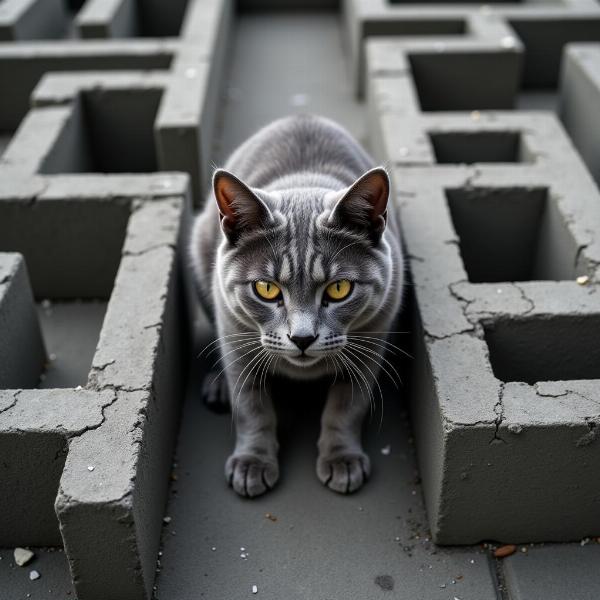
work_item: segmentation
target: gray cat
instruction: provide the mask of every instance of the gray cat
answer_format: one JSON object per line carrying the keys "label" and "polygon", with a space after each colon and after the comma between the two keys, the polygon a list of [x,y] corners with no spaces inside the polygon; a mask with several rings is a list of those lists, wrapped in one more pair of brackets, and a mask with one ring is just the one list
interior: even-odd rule
{"label": "gray cat", "polygon": [[226,477],[239,495],[254,497],[273,487],[279,476],[275,413],[269,391],[273,374],[310,381],[329,376],[332,381],[322,416],[316,470],[318,478],[331,489],[345,494],[359,489],[370,473],[370,460],[361,447],[361,424],[374,398],[372,390],[381,369],[390,375],[393,367],[383,356],[387,334],[399,308],[403,284],[403,265],[396,212],[388,209],[389,180],[385,169],[378,167],[348,132],[330,120],[314,116],[296,116],[275,121],[252,136],[233,153],[225,167],[214,172],[213,185],[214,200],[209,200],[195,222],[191,246],[192,265],[203,303],[215,321],[226,386],[209,375],[207,379],[213,400],[227,394],[236,428],[236,446],[225,466]]}

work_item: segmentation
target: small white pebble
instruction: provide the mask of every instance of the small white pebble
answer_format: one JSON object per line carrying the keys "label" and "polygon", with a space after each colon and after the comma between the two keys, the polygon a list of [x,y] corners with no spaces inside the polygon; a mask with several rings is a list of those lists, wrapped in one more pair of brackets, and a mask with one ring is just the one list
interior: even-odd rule
{"label": "small white pebble", "polygon": [[364,510],[362,506],[360,506],[359,505],[358,510],[362,512]]}
{"label": "small white pebble", "polygon": [[50,353],[48,357],[50,361],[55,361],[57,357],[55,353]]}
{"label": "small white pebble", "polygon": [[87,468],[89,472],[94,471],[95,467],[91,465],[90,464]]}
{"label": "small white pebble", "polygon": [[477,121],[480,119],[481,115],[480,111],[475,110],[471,112],[471,116],[470,114],[472,120]]}
{"label": "small white pebble", "polygon": [[584,275],[585,276],[578,276],[576,279],[577,284],[582,285],[586,285],[589,283],[590,279],[588,276]]}
{"label": "small white pebble", "polygon": [[216,551],[216,547],[212,546],[214,547],[211,547],[211,551],[214,551],[212,552]]}
{"label": "small white pebble", "polygon": [[81,385],[78,385],[75,389],[78,391],[82,390],[83,389]]}
{"label": "small white pebble", "polygon": [[243,560],[247,559],[247,554],[243,552],[240,554],[240,558],[245,559]]}
{"label": "small white pebble", "polygon": [[506,36],[501,39],[501,46],[508,49],[510,48],[514,48],[516,44],[516,41],[514,37],[510,36]]}
{"label": "small white pebble", "polygon": [[398,536],[397,536],[393,539],[395,539],[395,541],[399,542],[401,538]]}
{"label": "small white pebble", "polygon": [[30,570],[29,577],[31,581],[36,580],[40,578],[41,577],[40,573],[36,570],[32,570],[31,572]]}
{"label": "small white pebble", "polygon": [[470,562],[471,564],[475,564],[475,560],[473,559],[471,559]]}
{"label": "small white pebble", "polygon": [[258,592],[258,587],[255,585],[253,585],[252,588],[252,594],[257,594]]}
{"label": "small white pebble", "polygon": [[34,554],[31,550],[19,547],[15,548],[13,553],[15,562],[18,566],[24,566],[30,562],[34,556]]}
{"label": "small white pebble", "polygon": [[240,551],[243,552],[245,551],[245,547],[240,547]]}
{"label": "small white pebble", "polygon": [[386,456],[389,455],[390,455],[391,450],[391,446],[389,445],[387,445],[381,448],[381,454]]}
{"label": "small white pebble", "polygon": [[52,306],[52,304],[50,300],[46,299],[43,299],[41,303],[42,308],[46,310],[50,309]]}
{"label": "small white pebble", "polygon": [[302,107],[307,105],[309,101],[309,95],[304,93],[293,94],[290,98],[290,104],[295,107]]}
{"label": "small white pebble", "polygon": [[438,586],[442,589],[446,588],[446,584],[441,584]]}
{"label": "small white pebble", "polygon": [[169,524],[171,522],[172,518],[170,516],[166,516],[163,518],[163,522],[166,524]]}

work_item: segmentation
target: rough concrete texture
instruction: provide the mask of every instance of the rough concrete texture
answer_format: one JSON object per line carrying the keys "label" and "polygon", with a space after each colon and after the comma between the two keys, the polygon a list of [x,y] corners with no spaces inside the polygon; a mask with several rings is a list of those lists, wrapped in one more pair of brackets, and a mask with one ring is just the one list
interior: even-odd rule
{"label": "rough concrete texture", "polygon": [[[555,4],[533,1],[520,3],[496,2],[474,7],[462,2],[450,7],[446,2],[428,2],[424,7],[383,0],[343,0],[343,12],[347,39],[352,57],[355,84],[358,94],[364,93],[364,43],[367,38],[378,36],[394,36],[399,44],[410,43],[416,55],[428,48],[431,54],[449,55],[435,62],[440,66],[441,84],[447,83],[448,77],[440,65],[463,65],[460,82],[476,92],[483,86],[475,84],[485,81],[485,86],[497,84],[497,73],[488,60],[504,51],[513,52],[517,50],[523,53],[522,76],[519,83],[526,88],[552,88],[557,86],[563,46],[570,42],[597,41],[600,37],[600,8],[595,0],[568,0]],[[491,66],[480,79],[474,76],[477,69],[483,62]],[[487,41],[487,47],[477,48],[478,39],[482,34]],[[512,90],[504,86],[502,98],[509,96]],[[507,106],[481,106],[478,108],[507,108]],[[503,32],[499,38],[495,38],[493,31]],[[469,77],[469,68],[473,70],[473,77]]]}
{"label": "rough concrete texture", "polygon": [[[597,533],[600,514],[597,479],[592,475],[600,466],[595,430],[600,414],[600,377],[597,345],[593,340],[600,313],[597,292],[599,256],[600,202],[597,188],[556,118],[548,113],[517,113],[481,111],[479,104],[470,105],[471,113],[450,113],[468,97],[448,101],[442,94],[434,112],[424,112],[421,83],[427,72],[416,76],[410,41],[367,40],[369,112],[377,150],[392,168],[414,288],[418,329],[412,409],[428,511],[434,540],[441,544],[471,543],[487,539],[503,541],[545,541],[574,540]],[[514,78],[503,82],[512,94]]]}
{"label": "rough concrete texture", "polygon": [[564,54],[561,73],[559,113],[565,127],[594,178],[600,183],[600,124],[600,44],[574,44],[567,47]]}
{"label": "rough concrete texture", "polygon": [[[143,2],[100,0],[86,4],[74,20],[82,38],[112,38],[101,42],[91,39],[0,46],[0,85],[6,92],[0,101],[0,130],[14,131],[27,110],[29,95],[46,71],[106,71],[137,70],[127,83],[125,73],[103,79],[97,74],[90,91],[90,75],[83,75],[79,85],[72,79],[51,84],[42,95],[44,105],[68,104],[64,109],[30,116],[37,123],[38,118],[56,128],[56,146],[48,147],[49,157],[37,166],[42,173],[183,171],[190,175],[195,205],[200,203],[210,167],[208,153],[214,128],[216,104],[228,41],[232,7],[231,0],[190,1],[166,4],[147,0]],[[141,27],[124,27],[119,24],[128,8],[135,9],[134,21],[142,23]],[[11,0],[15,4],[45,5],[43,0]],[[122,154],[114,156],[114,137],[124,137],[116,146],[122,148]],[[138,70],[159,70],[141,79]],[[134,135],[130,137],[122,135],[125,127],[133,127]],[[149,39],[122,39],[136,35],[150,36]],[[81,150],[89,146],[92,154]],[[17,16],[7,13],[6,20]]]}
{"label": "rough concrete texture", "polygon": [[590,573],[597,574],[597,565],[600,558],[600,547],[591,540],[585,539],[582,544],[529,548],[505,559],[504,564],[506,583],[511,589],[511,599],[520,600],[559,600],[574,597],[580,600],[595,600],[598,595],[598,586],[600,579],[596,574],[595,585],[586,585],[581,583],[590,581]]}
{"label": "rough concrete texture", "polygon": [[[38,330],[37,346],[43,351],[33,299],[26,296],[27,271],[50,348],[47,372],[38,364],[19,371],[23,381],[2,381],[0,422],[3,480],[13,494],[3,496],[0,545],[64,545],[77,598],[145,598],[151,596],[157,550],[184,372],[180,355],[184,350],[182,291],[178,264],[192,197],[200,198],[202,154],[210,141],[229,24],[230,2],[182,2],[179,28],[158,21],[165,12],[163,3],[138,3],[145,29],[136,35],[178,36],[164,40],[148,39],[25,42],[0,48],[0,80],[4,81],[0,111],[1,129],[13,135],[0,159],[0,252],[21,252],[28,268],[2,275],[2,314],[8,316],[10,292],[25,298],[11,320],[24,336],[28,322]],[[66,318],[72,327],[78,318],[85,326],[77,339],[89,338],[85,351],[73,358],[71,349],[57,355]],[[12,352],[10,359],[39,364],[33,333],[28,356]],[[79,71],[83,73],[57,73],[40,80],[46,71]],[[14,254],[1,254],[3,269]],[[29,95],[38,83],[29,112]],[[168,169],[192,173],[155,172]]]}
{"label": "rough concrete texture", "polygon": [[5,253],[0,255],[0,388],[16,388],[36,386],[46,358],[46,354],[34,303],[29,280],[22,255]]}
{"label": "rough concrete texture", "polygon": [[[115,243],[121,256],[113,286],[107,290],[108,304],[87,384],[76,389],[14,390],[1,391],[0,440],[3,458],[2,479],[13,493],[3,496],[0,536],[3,545],[65,545],[78,598],[146,597],[151,591],[169,465],[183,377],[180,356],[185,347],[182,331],[181,287],[178,274],[179,246],[186,207],[185,180],[180,195],[129,200],[130,215],[124,237],[105,231],[106,246],[98,245],[96,253],[110,252],[109,242]],[[63,265],[50,263],[41,251],[30,260],[45,266],[46,271],[61,272]],[[21,205],[22,213],[35,212],[41,199]],[[66,197],[54,207],[64,218]],[[49,236],[54,219],[50,218],[45,236]],[[105,200],[105,209],[111,211],[111,201]],[[74,243],[88,236],[82,231]],[[21,224],[14,218],[13,226]]]}

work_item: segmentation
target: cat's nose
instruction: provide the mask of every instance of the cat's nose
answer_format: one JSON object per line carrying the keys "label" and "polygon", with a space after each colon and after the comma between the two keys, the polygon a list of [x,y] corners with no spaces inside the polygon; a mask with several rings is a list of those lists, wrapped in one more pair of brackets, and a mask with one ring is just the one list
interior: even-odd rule
{"label": "cat's nose", "polygon": [[317,338],[319,336],[311,336],[313,335],[305,336],[297,336],[299,335],[290,336],[288,335],[289,339],[302,351],[306,350]]}

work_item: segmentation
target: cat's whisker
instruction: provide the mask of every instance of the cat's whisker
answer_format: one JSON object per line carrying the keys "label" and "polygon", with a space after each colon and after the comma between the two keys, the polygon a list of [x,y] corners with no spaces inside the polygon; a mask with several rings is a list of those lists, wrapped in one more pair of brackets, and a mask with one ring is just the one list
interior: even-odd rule
{"label": "cat's whisker", "polygon": [[246,341],[239,344],[217,359],[213,364],[213,368],[231,354],[240,350],[246,347],[252,346],[256,346],[261,344],[261,342],[256,340]]}
{"label": "cat's whisker", "polygon": [[[242,339],[229,340],[225,343],[229,346],[233,347],[234,344],[247,343],[249,342],[260,343],[260,335],[256,339],[248,337],[240,338]],[[221,345],[217,345],[212,349],[204,356],[207,358],[214,352],[221,350]]]}
{"label": "cat's whisker", "polygon": [[[373,414],[375,406],[375,402],[371,388],[365,375],[361,372],[359,368],[351,357],[347,353],[345,356],[346,359],[352,367],[357,376],[357,383],[359,383],[359,388],[362,393],[367,397],[369,401],[369,405],[371,409],[371,414]],[[349,350],[345,347],[344,352],[346,352]],[[363,389],[363,385],[366,387]]]}
{"label": "cat's whisker", "polygon": [[355,334],[350,334],[346,337],[358,339],[365,341],[370,341],[372,344],[376,341],[383,343],[385,345],[395,349],[396,350],[409,358],[413,359],[415,358],[406,351],[386,340],[379,338],[375,338],[368,336],[363,336]]}
{"label": "cat's whisker", "polygon": [[336,360],[339,361],[340,367],[343,373],[345,370],[350,380],[351,388],[351,404],[355,403],[354,402],[354,378],[352,373],[348,367],[345,358],[342,354],[343,351],[334,355]]}
{"label": "cat's whisker", "polygon": [[[259,370],[258,368],[255,372],[254,377],[252,381],[251,388],[254,388],[256,380],[257,375],[258,377]],[[265,353],[265,357],[268,357],[268,353]],[[264,364],[265,361],[262,361],[261,364]],[[260,385],[260,379],[259,381],[259,387]]]}
{"label": "cat's whisker", "polygon": [[[373,378],[375,382],[379,388],[379,392],[382,399],[382,393],[378,383],[372,371],[364,361],[359,357],[350,349],[346,347],[346,351],[363,365],[369,372]],[[368,380],[362,371],[361,373],[365,381],[365,385],[367,385],[370,392],[369,396],[369,400],[371,408],[371,415],[376,409],[376,404],[373,392],[372,391],[372,386],[368,384]]]}
{"label": "cat's whisker", "polygon": [[398,372],[392,363],[378,352],[372,349],[362,345],[355,342],[348,342],[348,346],[358,349],[362,351],[370,354],[369,358],[375,362],[378,362],[373,356],[389,365],[390,368],[394,371],[397,381],[389,372],[384,365],[378,363],[380,367],[388,376],[394,384],[397,389],[402,385],[402,381],[400,377]]}
{"label": "cat's whisker", "polygon": [[[373,377],[378,389],[381,403],[381,409],[379,425],[379,431],[381,431],[383,423],[384,403],[384,396],[379,382],[368,365],[361,360],[361,361],[369,371]],[[374,357],[364,353],[362,350],[366,350],[366,348],[362,348],[355,344],[350,344],[354,347],[352,351],[349,347],[348,352],[360,354],[374,362],[378,368],[382,369],[394,381],[383,365]],[[380,359],[383,358],[374,351],[370,351]]]}
{"label": "cat's whisker", "polygon": [[[248,377],[256,366],[257,361],[261,361],[266,352],[265,348],[260,348],[259,350],[255,349],[251,350],[258,353],[251,358],[240,372],[231,392],[232,404],[232,416],[235,416],[235,412],[237,408],[240,394],[245,384]],[[248,373],[242,383],[236,395],[236,390],[240,379],[247,369]]]}
{"label": "cat's whisker", "polygon": [[365,383],[363,379],[365,377],[360,370],[349,356],[342,351],[339,358],[343,358],[347,363],[348,367],[354,374],[360,393],[364,394],[368,399],[371,404],[371,401],[368,384],[367,383],[366,390],[362,388]]}
{"label": "cat's whisker", "polygon": [[221,341],[231,337],[251,336],[255,336],[260,337],[259,333],[253,332],[246,332],[242,333],[237,333],[221,336],[212,341],[203,348],[197,356],[196,358],[200,358],[207,349]]}
{"label": "cat's whisker", "polygon": [[211,385],[213,385],[219,377],[219,376],[223,374],[226,369],[230,367],[237,362],[242,359],[249,354],[258,350],[258,348],[251,348],[250,350],[241,355],[240,356],[223,367],[212,380]]}

